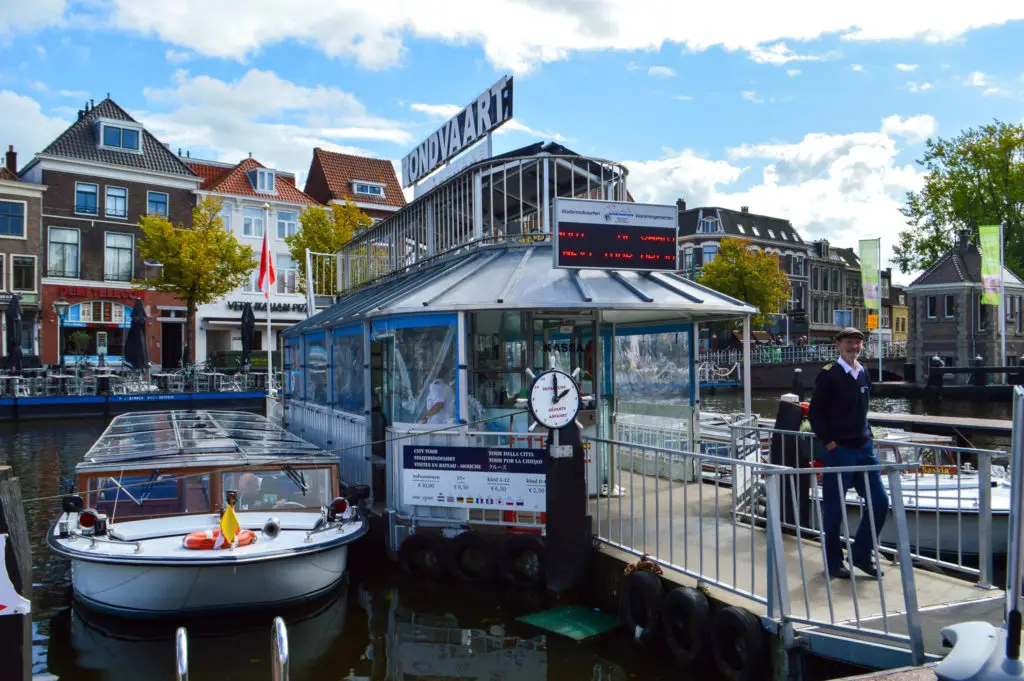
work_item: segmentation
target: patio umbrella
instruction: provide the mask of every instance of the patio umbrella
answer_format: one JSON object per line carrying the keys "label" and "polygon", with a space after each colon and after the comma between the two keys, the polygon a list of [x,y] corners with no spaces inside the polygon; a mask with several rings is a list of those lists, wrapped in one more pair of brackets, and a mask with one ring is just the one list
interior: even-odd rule
{"label": "patio umbrella", "polygon": [[12,373],[22,371],[22,313],[19,296],[14,296],[6,311],[7,339],[6,350],[8,368]]}
{"label": "patio umbrella", "polygon": [[255,328],[256,321],[251,303],[247,302],[244,305],[241,318],[241,331],[242,353],[240,364],[243,372],[247,372],[251,354],[253,349]]}
{"label": "patio umbrella", "polygon": [[125,361],[135,369],[140,371],[148,368],[149,360],[146,339],[146,323],[147,319],[142,299],[136,299],[133,307],[131,323],[125,342],[124,355]]}

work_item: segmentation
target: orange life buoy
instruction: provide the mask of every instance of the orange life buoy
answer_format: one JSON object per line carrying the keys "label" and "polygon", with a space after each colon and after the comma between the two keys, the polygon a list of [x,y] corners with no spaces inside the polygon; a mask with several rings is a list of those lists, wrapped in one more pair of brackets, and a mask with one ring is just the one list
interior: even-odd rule
{"label": "orange life buoy", "polygon": [[[227,548],[230,546],[221,538],[221,529],[213,529],[193,532],[184,537],[182,543],[184,548],[194,550],[203,550]],[[241,530],[235,535],[236,546],[246,546],[256,541],[256,534],[250,530]]]}

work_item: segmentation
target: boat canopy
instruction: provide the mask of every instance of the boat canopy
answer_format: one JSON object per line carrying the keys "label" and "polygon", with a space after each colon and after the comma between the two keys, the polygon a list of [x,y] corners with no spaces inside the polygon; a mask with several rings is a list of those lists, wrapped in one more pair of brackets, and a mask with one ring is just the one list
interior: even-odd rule
{"label": "boat canopy", "polygon": [[177,458],[175,464],[185,466],[207,465],[216,462],[228,461],[240,464],[257,464],[264,460],[279,460],[283,457],[308,457],[331,461],[336,460],[320,449],[254,413],[189,410],[134,413],[117,416],[86,454],[78,470],[114,468],[127,464],[137,467],[158,458],[164,466],[169,458]]}

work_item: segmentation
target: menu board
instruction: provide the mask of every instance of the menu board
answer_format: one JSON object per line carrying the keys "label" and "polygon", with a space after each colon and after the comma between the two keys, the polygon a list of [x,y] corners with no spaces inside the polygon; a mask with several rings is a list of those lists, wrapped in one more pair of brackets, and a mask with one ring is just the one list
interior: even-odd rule
{"label": "menu board", "polygon": [[546,494],[544,466],[545,449],[403,445],[402,504],[407,505],[437,506],[537,512],[546,510]]}
{"label": "menu board", "polygon": [[678,267],[678,210],[675,206],[558,198],[555,207],[555,231],[554,246],[556,267],[631,270],[659,270],[676,271]]}

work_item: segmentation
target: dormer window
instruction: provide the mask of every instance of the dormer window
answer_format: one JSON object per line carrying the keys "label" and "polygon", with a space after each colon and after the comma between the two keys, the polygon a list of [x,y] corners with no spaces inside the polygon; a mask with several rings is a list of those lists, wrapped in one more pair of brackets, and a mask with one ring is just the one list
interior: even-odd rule
{"label": "dormer window", "polygon": [[768,234],[770,239],[775,240],[776,238],[774,231],[770,229],[767,229]]}
{"label": "dormer window", "polygon": [[374,183],[363,181],[353,181],[353,194],[380,198],[384,198],[384,185],[378,183]]}
{"label": "dormer window", "polygon": [[697,228],[697,233],[715,233],[724,232],[724,228],[720,220],[716,217],[708,216],[710,217],[703,217],[699,220]]}
{"label": "dormer window", "polygon": [[142,128],[129,122],[100,120],[95,123],[98,143],[99,148],[137,153],[142,153],[141,144]]}
{"label": "dormer window", "polygon": [[248,171],[247,173],[254,190],[260,193],[272,194],[276,194],[275,183],[275,171],[259,168]]}

